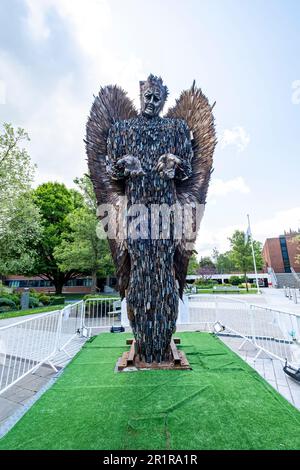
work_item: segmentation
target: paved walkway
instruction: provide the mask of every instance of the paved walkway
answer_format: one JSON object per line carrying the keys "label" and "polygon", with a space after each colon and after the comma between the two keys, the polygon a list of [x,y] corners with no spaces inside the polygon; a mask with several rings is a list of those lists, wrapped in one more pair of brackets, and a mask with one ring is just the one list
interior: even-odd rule
{"label": "paved walkway", "polygon": [[271,385],[293,405],[300,410],[300,384],[295,381],[284,373],[282,363],[278,360],[272,358],[263,352],[261,354],[258,359],[254,362],[254,358],[257,353],[257,349],[248,341],[239,351],[239,349],[244,339],[224,336],[219,338],[243,359],[252,367]]}
{"label": "paved walkway", "polygon": [[[10,428],[22,415],[34,401],[38,396],[41,390],[51,383],[51,379],[54,379],[57,374],[49,365],[42,365],[34,374],[30,373],[16,384],[10,388],[5,392],[0,395],[0,436]],[[76,338],[65,348],[69,356],[62,352],[57,353],[53,360],[55,367],[60,370],[67,365],[67,364],[81,348],[85,341],[85,338]]]}
{"label": "paved walkway", "polygon": [[225,295],[233,299],[237,299],[245,301],[249,303],[265,306],[280,310],[287,311],[291,313],[295,313],[300,315],[300,292],[298,298],[299,303],[295,304],[293,300],[291,300],[284,295],[284,289],[267,288],[261,289],[262,293],[260,295],[252,294],[237,294],[231,295],[227,294]]}

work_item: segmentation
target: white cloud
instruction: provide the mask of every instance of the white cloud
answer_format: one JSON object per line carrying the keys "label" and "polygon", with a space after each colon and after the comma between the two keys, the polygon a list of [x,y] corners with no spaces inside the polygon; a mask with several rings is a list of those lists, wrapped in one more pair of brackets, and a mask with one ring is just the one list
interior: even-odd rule
{"label": "white cloud", "polygon": [[45,9],[49,7],[50,2],[47,0],[40,1],[32,0],[26,0],[26,4],[28,9],[28,15],[26,19],[28,30],[34,39],[38,41],[44,40],[48,38],[50,34],[50,30],[46,24]]}
{"label": "white cloud", "polygon": [[212,201],[213,200],[218,197],[222,197],[234,192],[243,193],[241,194],[246,194],[250,192],[250,188],[249,187],[242,176],[239,176],[232,179],[226,181],[220,178],[214,178],[209,188],[208,196],[208,200]]}
{"label": "white cloud", "polygon": [[138,86],[139,80],[145,78],[146,74],[144,70],[142,60],[131,53],[125,57],[120,57],[117,51],[113,51],[107,42],[107,33],[113,29],[113,21],[110,6],[108,0],[89,0],[88,3],[81,0],[45,0],[41,2],[40,0],[25,0],[29,7],[28,14],[28,26],[33,28],[34,37],[37,38],[36,32],[41,30],[40,25],[46,22],[46,17],[50,8],[55,10],[63,21],[68,32],[74,41],[74,45],[82,55],[86,62],[84,67],[87,71],[86,78],[92,94],[97,92],[100,84],[102,85],[116,82],[126,90],[137,106],[139,105],[139,93]]}
{"label": "white cloud", "polygon": [[231,129],[227,129],[223,130],[219,139],[221,144],[221,148],[223,149],[228,146],[235,146],[239,152],[244,151],[250,142],[250,137],[249,135],[244,128],[240,126],[237,126]]}
{"label": "white cloud", "polygon": [[[113,27],[111,17],[109,2],[105,0],[89,0],[88,4],[80,0],[25,0],[28,9],[26,22],[27,32],[37,49],[47,41],[52,41],[51,25],[48,21],[49,13],[54,11],[62,20],[66,33],[73,42],[73,47],[84,72],[79,78],[71,68],[55,81],[48,80],[39,82],[38,89],[35,85],[35,69],[27,63],[23,64],[11,54],[0,50],[0,78],[7,85],[6,96],[7,105],[14,115],[13,125],[25,127],[31,138],[28,149],[33,160],[38,166],[36,180],[37,184],[50,180],[63,181],[70,186],[75,176],[79,176],[87,170],[84,143],[86,121],[93,99],[93,94],[97,94],[99,87],[111,83],[117,83],[125,89],[138,106],[139,80],[146,76],[142,61],[129,51],[128,56],[120,58],[118,52],[107,45],[106,31]],[[81,80],[81,88],[78,94],[78,80]]]}
{"label": "white cloud", "polygon": [[[268,218],[261,220],[256,220],[253,213],[251,219],[251,228],[254,239],[261,241],[263,244],[267,237],[268,238],[277,237],[290,229],[297,230],[300,226],[300,206],[276,212]],[[196,246],[199,256],[210,256],[214,247],[215,247],[221,252],[227,251],[230,247],[229,238],[235,230],[246,230],[247,226],[246,214],[241,215],[242,222],[238,224],[234,224],[214,229],[207,228],[205,222],[205,215],[198,236]]]}
{"label": "white cloud", "polygon": [[37,179],[39,183],[51,180],[63,181],[70,185],[76,175],[80,176],[86,170],[85,151],[83,142],[87,109],[82,101],[76,100],[72,92],[72,88],[73,76],[66,76],[58,82],[47,99],[43,100],[28,119],[26,126],[31,138],[29,146],[30,154],[35,156],[35,160],[38,162]]}
{"label": "white cloud", "polygon": [[276,212],[273,216],[263,220],[253,223],[253,235],[257,238],[263,241],[267,238],[277,237],[285,231],[293,230],[297,230],[300,226],[300,206],[293,208]]}

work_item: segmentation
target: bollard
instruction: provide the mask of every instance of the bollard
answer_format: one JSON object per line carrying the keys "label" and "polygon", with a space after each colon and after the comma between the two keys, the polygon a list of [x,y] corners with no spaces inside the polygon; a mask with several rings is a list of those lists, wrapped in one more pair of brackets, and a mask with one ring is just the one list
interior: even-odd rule
{"label": "bollard", "polygon": [[29,288],[24,288],[24,292],[22,292],[21,297],[21,310],[25,310],[29,309]]}

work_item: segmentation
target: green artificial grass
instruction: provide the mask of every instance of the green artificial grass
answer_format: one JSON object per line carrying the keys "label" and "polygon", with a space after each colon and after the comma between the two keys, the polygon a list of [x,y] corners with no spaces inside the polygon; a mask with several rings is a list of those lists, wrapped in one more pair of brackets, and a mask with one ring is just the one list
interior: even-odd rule
{"label": "green artificial grass", "polygon": [[51,389],[47,391],[4,438],[0,440],[0,449],[77,449],[130,450],[145,449],[149,450],[244,449],[300,449],[300,413],[282,397],[253,370],[214,335],[194,332],[178,334],[182,341],[181,346],[186,353],[193,370],[189,371],[145,371],[122,373],[114,373],[114,366],[119,356],[126,350],[125,339],[131,335],[103,333],[84,346]]}

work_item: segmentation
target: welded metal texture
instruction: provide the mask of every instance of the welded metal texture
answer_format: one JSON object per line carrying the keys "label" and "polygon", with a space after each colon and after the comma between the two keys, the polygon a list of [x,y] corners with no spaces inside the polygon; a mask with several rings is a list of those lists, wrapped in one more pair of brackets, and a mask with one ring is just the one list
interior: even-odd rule
{"label": "welded metal texture", "polygon": [[[169,93],[161,78],[150,75],[147,80],[140,82],[141,112],[138,114],[125,92],[116,86],[109,86],[101,89],[93,104],[87,126],[86,145],[90,172],[99,205],[111,204],[119,210],[126,204],[124,217],[118,218],[116,234],[125,233],[125,237],[116,236],[109,241],[117,272],[119,290],[122,298],[126,296],[128,316],[135,336],[138,356],[149,363],[169,360],[171,339],[176,327],[179,297],[182,297],[189,258],[193,252],[192,240],[187,240],[184,223],[181,238],[174,234],[178,225],[175,214],[171,212],[168,218],[169,229],[165,235],[165,219],[160,215],[153,226],[153,207],[179,208],[179,212],[187,206],[193,207],[197,204],[205,204],[212,165],[213,152],[216,142],[212,109],[203,93],[193,84],[190,90],[184,91],[165,117],[159,116]],[[108,215],[108,221],[112,222],[114,215]],[[135,219],[138,215],[138,230]]]}

